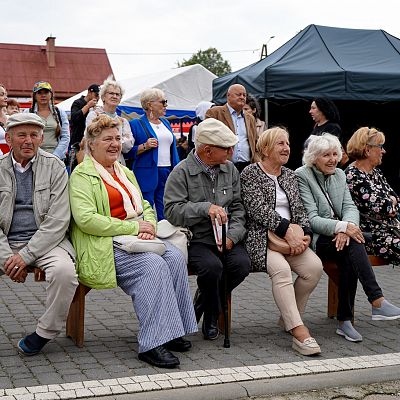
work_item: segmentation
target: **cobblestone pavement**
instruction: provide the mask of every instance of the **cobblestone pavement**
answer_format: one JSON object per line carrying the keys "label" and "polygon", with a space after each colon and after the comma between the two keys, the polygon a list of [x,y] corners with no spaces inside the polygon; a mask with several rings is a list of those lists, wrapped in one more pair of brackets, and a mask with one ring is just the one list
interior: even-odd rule
{"label": "cobblestone pavement", "polygon": [[[190,336],[194,349],[179,356],[181,365],[179,369],[167,373],[173,373],[165,387],[175,387],[170,381],[176,381],[177,387],[190,385],[180,379],[195,378],[202,375],[208,379],[189,381],[192,385],[220,383],[229,370],[235,374],[250,373],[254,375],[238,376],[236,380],[255,379],[274,376],[272,370],[289,368],[290,372],[284,372],[275,376],[286,376],[291,374],[312,373],[335,370],[346,364],[334,360],[342,357],[347,360],[347,369],[367,368],[382,365],[400,365],[399,321],[372,321],[370,307],[361,288],[358,291],[356,306],[356,326],[365,339],[360,343],[350,343],[335,334],[336,322],[326,317],[327,299],[327,279],[324,275],[309,302],[304,321],[322,348],[322,356],[312,359],[300,356],[291,349],[291,337],[280,329],[277,324],[279,314],[272,297],[270,281],[266,274],[254,273],[233,293],[231,349],[222,348],[223,338],[212,341],[204,341],[200,333]],[[54,396],[41,396],[45,398],[70,398],[78,396],[56,394],[59,387],[61,391],[73,390],[96,386],[99,381],[108,388],[106,392],[99,390],[97,394],[111,394],[113,386],[122,393],[131,392],[122,384],[140,386],[131,386],[132,391],[161,389],[163,384],[154,385],[150,383],[153,376],[165,377],[165,370],[150,366],[137,359],[137,322],[130,299],[120,289],[92,291],[87,295],[84,348],[78,349],[64,333],[47,345],[42,353],[34,357],[23,357],[17,354],[15,345],[18,340],[35,329],[36,321],[43,311],[45,296],[45,283],[16,284],[3,276],[0,280],[0,396],[20,394],[22,400],[41,397],[23,397],[27,393],[52,391]],[[387,299],[400,305],[399,271],[389,266],[374,269]],[[191,289],[195,290],[195,277],[190,277]],[[25,391],[26,387],[42,387]],[[149,382],[146,387],[141,382]]]}

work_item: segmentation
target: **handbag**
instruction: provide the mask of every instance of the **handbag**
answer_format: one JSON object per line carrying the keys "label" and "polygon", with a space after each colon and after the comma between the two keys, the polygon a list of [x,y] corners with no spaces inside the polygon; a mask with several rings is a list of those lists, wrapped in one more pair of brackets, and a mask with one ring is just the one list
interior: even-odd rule
{"label": "handbag", "polygon": [[183,254],[185,258],[186,264],[188,261],[188,242],[191,238],[191,232],[186,228],[173,225],[166,220],[160,220],[157,225],[157,237],[170,243],[179,249]]}
{"label": "handbag", "polygon": [[[291,249],[288,243],[285,239],[280,237],[270,230],[268,230],[268,247],[269,249],[280,253],[285,255],[289,255],[291,251]],[[304,236],[304,232],[301,226],[300,226],[296,224],[292,224],[291,228],[292,228],[295,234],[298,235]]]}
{"label": "handbag", "polygon": [[158,238],[146,240],[141,239],[136,236],[130,235],[122,235],[113,237],[113,242],[116,247],[129,253],[136,253],[151,252],[157,254],[161,256],[165,254],[166,248],[165,244]]}

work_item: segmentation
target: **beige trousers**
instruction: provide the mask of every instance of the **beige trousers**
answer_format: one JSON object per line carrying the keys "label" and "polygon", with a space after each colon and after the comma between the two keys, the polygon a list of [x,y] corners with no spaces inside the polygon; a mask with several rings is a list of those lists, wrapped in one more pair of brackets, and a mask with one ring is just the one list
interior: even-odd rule
{"label": "beige trousers", "polygon": [[[65,323],[72,300],[78,284],[74,263],[69,254],[62,248],[57,246],[41,257],[36,260],[32,265],[41,269],[45,272],[48,285],[46,289],[47,294],[44,314],[39,318],[36,330],[37,334],[47,339],[53,339],[58,335]],[[15,254],[26,245],[18,243],[11,247]]]}
{"label": "beige trousers", "polygon": [[[272,288],[274,299],[279,309],[287,331],[303,324],[301,316],[304,312],[309,296],[317,285],[322,274],[323,268],[321,260],[311,249],[307,248],[302,254],[295,256],[286,256],[274,251],[267,249],[267,271],[272,281]],[[292,270],[298,275],[293,285]]]}

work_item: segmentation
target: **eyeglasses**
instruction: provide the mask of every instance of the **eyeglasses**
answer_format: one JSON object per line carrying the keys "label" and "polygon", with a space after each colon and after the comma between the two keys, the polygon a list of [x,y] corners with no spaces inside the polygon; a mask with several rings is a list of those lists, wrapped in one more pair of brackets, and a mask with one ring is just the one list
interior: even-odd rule
{"label": "eyeglasses", "polygon": [[107,94],[109,94],[111,96],[115,96],[119,98],[123,96],[122,95],[121,93],[113,92],[107,92]]}
{"label": "eyeglasses", "polygon": [[157,102],[163,105],[163,106],[167,106],[168,100],[164,99],[165,100],[156,100],[152,102]]}
{"label": "eyeglasses", "polygon": [[376,147],[382,149],[380,150],[384,149],[384,144],[371,144],[367,143],[368,146],[372,147]]}
{"label": "eyeglasses", "polygon": [[232,147],[224,147],[215,145],[211,145],[210,147],[215,148],[228,152]]}

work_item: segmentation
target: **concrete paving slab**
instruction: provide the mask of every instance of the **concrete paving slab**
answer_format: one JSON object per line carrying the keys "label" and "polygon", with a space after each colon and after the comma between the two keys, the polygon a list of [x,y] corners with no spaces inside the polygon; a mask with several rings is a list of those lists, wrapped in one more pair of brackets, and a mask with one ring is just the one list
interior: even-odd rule
{"label": "concrete paving slab", "polygon": [[[279,386],[289,377],[321,376],[329,370],[331,375],[341,371],[359,371],[372,370],[382,366],[400,366],[399,321],[371,321],[371,309],[361,288],[359,288],[356,303],[356,326],[365,339],[360,343],[350,343],[335,334],[336,321],[326,318],[327,298],[327,280],[324,276],[310,299],[305,318],[305,322],[322,348],[322,355],[312,359],[301,356],[291,349],[291,337],[277,325],[279,313],[273,300],[268,275],[261,273],[254,273],[233,293],[231,349],[223,349],[223,336],[215,341],[204,341],[200,333],[191,336],[193,347],[191,351],[179,355],[181,367],[173,372],[147,365],[137,359],[137,342],[136,337],[138,325],[130,299],[119,289],[97,291],[93,290],[87,295],[85,341],[83,349],[79,349],[64,335],[49,343],[41,354],[28,358],[19,355],[14,347],[17,340],[35,329],[36,321],[43,311],[45,299],[45,283],[28,282],[22,285],[15,284],[5,277],[0,278],[0,289],[2,294],[0,301],[0,390],[32,387],[30,393],[56,393],[59,398],[81,398],[103,395],[117,396],[121,399],[130,394],[118,394],[124,392],[131,393],[149,390],[166,395],[168,391],[183,390],[174,388],[184,386],[185,390],[210,388],[216,396],[224,385],[239,385],[263,381],[269,376],[268,382],[279,381]],[[395,304],[400,304],[399,277],[397,269],[387,266],[374,269],[387,298]],[[60,384],[63,390],[49,391],[49,386]],[[195,277],[189,277],[191,289],[195,291]],[[10,396],[16,400],[17,394]],[[41,391],[46,386],[47,392]]]}

